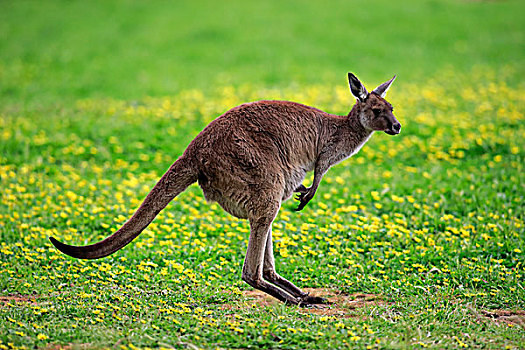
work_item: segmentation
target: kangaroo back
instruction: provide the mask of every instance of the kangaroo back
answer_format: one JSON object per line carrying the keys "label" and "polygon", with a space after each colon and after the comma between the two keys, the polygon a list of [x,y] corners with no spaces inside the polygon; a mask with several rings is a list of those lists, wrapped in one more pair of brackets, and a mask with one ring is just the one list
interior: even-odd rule
{"label": "kangaroo back", "polygon": [[131,218],[117,231],[112,235],[97,243],[85,246],[73,246],[62,243],[50,236],[50,240],[57,249],[66,254],[76,258],[85,259],[98,259],[109,255],[121,249],[129,243],[140,234],[169,203],[173,199],[190,185],[197,181],[197,172],[187,157],[183,156],[176,161],[172,165],[157,183]]}

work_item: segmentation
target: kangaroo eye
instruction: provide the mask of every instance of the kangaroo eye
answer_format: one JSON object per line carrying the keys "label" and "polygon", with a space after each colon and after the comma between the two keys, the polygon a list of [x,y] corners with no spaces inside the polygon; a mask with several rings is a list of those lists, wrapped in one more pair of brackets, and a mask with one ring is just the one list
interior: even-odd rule
{"label": "kangaroo eye", "polygon": [[379,116],[379,115],[381,112],[381,110],[377,108],[373,108],[372,110],[375,116]]}

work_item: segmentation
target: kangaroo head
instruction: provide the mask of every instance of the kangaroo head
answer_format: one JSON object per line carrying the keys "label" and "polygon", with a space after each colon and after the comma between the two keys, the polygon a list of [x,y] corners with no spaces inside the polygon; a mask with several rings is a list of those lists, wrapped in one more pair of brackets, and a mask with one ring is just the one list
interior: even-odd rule
{"label": "kangaroo head", "polygon": [[396,76],[384,83],[380,85],[369,94],[364,86],[354,74],[348,72],[348,77],[351,93],[357,98],[357,102],[354,107],[360,122],[364,128],[370,131],[383,131],[390,135],[395,135],[400,133],[401,125],[393,114],[393,106],[384,99],[386,93]]}

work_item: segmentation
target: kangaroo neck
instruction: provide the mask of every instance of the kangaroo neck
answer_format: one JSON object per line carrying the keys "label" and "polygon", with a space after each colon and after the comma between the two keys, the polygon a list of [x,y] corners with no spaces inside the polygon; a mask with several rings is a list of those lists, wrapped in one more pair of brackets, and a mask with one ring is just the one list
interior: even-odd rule
{"label": "kangaroo neck", "polygon": [[341,141],[347,143],[345,148],[351,151],[350,156],[358,152],[362,146],[366,143],[373,133],[373,130],[368,129],[363,126],[360,120],[361,106],[357,102],[347,116],[342,117],[344,125],[341,129],[341,133],[344,134]]}
{"label": "kangaroo neck", "polygon": [[346,118],[347,126],[349,132],[355,135],[356,141],[360,139],[364,143],[370,138],[374,131],[366,128],[362,125],[359,117],[360,111],[359,105],[357,103],[352,109]]}
{"label": "kangaroo neck", "polygon": [[346,116],[332,116],[326,119],[325,129],[327,134],[326,141],[320,149],[321,153],[330,154],[330,159],[329,163],[333,165],[355,154],[359,151],[372,135],[373,131],[365,128],[359,120],[358,109],[354,107],[351,112]]}
{"label": "kangaroo neck", "polygon": [[373,130],[369,130],[364,127],[360,122],[358,113],[354,114],[350,113],[347,118],[347,134],[345,138],[346,144],[346,148],[349,152],[347,155],[346,153],[344,158],[352,156],[358,152],[370,138],[373,134]]}

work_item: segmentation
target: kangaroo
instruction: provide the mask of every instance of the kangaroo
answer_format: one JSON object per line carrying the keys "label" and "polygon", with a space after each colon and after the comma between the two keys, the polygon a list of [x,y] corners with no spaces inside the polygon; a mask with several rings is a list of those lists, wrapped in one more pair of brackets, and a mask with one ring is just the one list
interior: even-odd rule
{"label": "kangaroo", "polygon": [[[332,115],[312,107],[288,101],[259,101],[240,105],[228,111],[205,127],[189,145],[182,155],[176,160],[153,188],[131,218],[116,232],[98,243],[85,246],[73,246],[62,243],[50,236],[51,243],[59,250],[72,257],[83,259],[98,259],[109,255],[121,249],[137,237],[172,200],[194,182],[198,182],[207,200],[217,202],[227,212],[236,217],[249,220],[251,230],[241,278],[251,286],[264,292],[286,303],[305,307],[327,303],[327,299],[309,295],[276,272],[272,244],[272,224],[283,202],[297,193],[298,206],[296,210],[302,210],[314,196],[323,176],[331,166],[357,153],[376,130],[392,135],[400,134],[401,125],[393,114],[393,107],[383,98],[396,76],[369,93],[354,74],[348,73],[350,90],[357,100],[349,114],[344,116]],[[302,184],[307,172],[314,170],[313,184],[307,188]]]}

